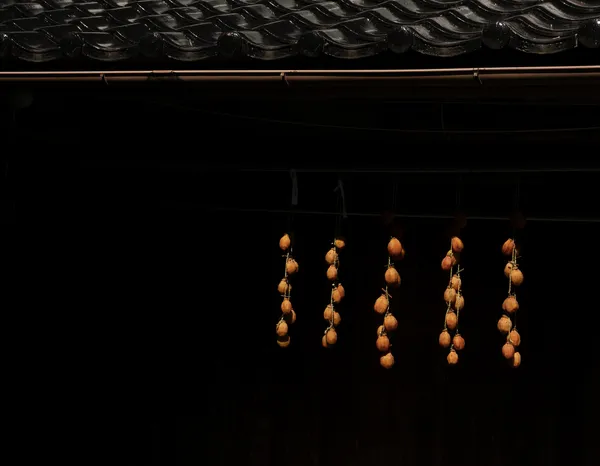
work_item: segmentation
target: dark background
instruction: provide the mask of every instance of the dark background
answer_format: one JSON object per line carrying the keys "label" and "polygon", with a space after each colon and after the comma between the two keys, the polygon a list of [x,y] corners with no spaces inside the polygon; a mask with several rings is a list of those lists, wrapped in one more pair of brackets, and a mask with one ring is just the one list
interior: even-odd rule
{"label": "dark background", "polygon": [[[346,289],[338,345],[330,350],[321,349],[322,312],[329,299],[323,258],[336,228],[334,216],[294,215],[295,253],[302,269],[294,280],[293,302],[299,319],[291,330],[292,345],[284,351],[275,345],[274,327],[279,315],[279,297],[274,289],[283,271],[278,239],[288,226],[288,216],[269,213],[213,212],[208,207],[284,209],[290,198],[289,174],[256,174],[221,171],[119,168],[99,164],[78,169],[79,197],[67,207],[72,214],[70,244],[80,252],[81,285],[94,318],[82,341],[96,335],[101,343],[88,361],[97,388],[124,414],[134,405],[142,414],[127,423],[117,410],[106,438],[108,445],[137,446],[127,458],[137,464],[150,464],[150,426],[141,420],[154,413],[161,437],[161,458],[166,463],[189,464],[500,464],[593,464],[594,398],[591,386],[595,366],[596,298],[595,244],[600,233],[598,224],[530,222],[516,236],[523,249],[522,267],[527,280],[519,292],[523,364],[517,371],[507,367],[499,351],[503,342],[495,327],[506,291],[500,245],[513,231],[509,221],[470,220],[461,235],[466,245],[463,257],[466,306],[460,325],[467,344],[457,368],[448,368],[436,338],[443,325],[444,304],[441,297],[447,278],[438,265],[448,246],[448,220],[400,220],[407,257],[399,266],[404,282],[393,303],[401,328],[393,341],[396,366],[389,372],[380,368],[374,342],[379,319],[371,309],[382,285],[388,232],[378,217],[351,217],[342,224],[349,245],[341,257],[341,277]],[[376,212],[392,207],[392,183],[399,183],[397,212],[452,215],[456,208],[456,175],[389,176],[343,175],[349,212]],[[596,208],[576,198],[597,199],[597,174],[520,175],[521,209],[531,216],[592,216]],[[461,207],[471,215],[508,215],[514,207],[514,175],[464,175],[462,184]],[[305,209],[335,210],[336,174],[300,174],[299,181],[300,206]],[[573,186],[579,187],[561,192],[555,186]]]}
{"label": "dark background", "polygon": [[5,155],[16,153],[28,159],[40,159],[52,166],[72,160],[115,158],[121,160],[139,159],[194,160],[213,165],[226,163],[254,165],[312,165],[306,160],[307,154],[328,153],[326,166],[364,165],[420,167],[439,164],[452,167],[469,167],[473,159],[481,166],[528,166],[539,161],[546,165],[572,164],[574,157],[584,163],[594,155],[593,147],[600,142],[600,101],[594,80],[571,81],[563,86],[560,80],[528,80],[486,81],[482,84],[467,80],[432,83],[416,78],[412,82],[376,83],[361,85],[297,82],[287,87],[280,83],[225,82],[203,85],[156,79],[143,83],[35,83],[5,83],[0,88],[0,124],[4,131]]}
{"label": "dark background", "polygon": [[[264,122],[250,129],[235,118],[198,120],[177,101],[179,109],[166,113],[160,107],[123,102],[110,104],[37,93],[33,106],[3,112],[10,143],[28,148],[7,160],[4,188],[5,238],[16,238],[16,222],[29,227],[24,235],[41,266],[35,272],[56,284],[51,295],[78,310],[39,317],[77,330],[53,341],[65,376],[77,378],[69,396],[90,393],[102,426],[90,438],[94,453],[111,451],[127,464],[418,465],[596,465],[597,389],[591,387],[597,372],[597,242],[600,237],[598,172],[536,172],[386,173],[344,172],[349,167],[409,168],[546,167],[596,153],[584,138],[562,146],[535,145],[526,137],[511,146],[498,134],[431,135],[328,132],[309,127],[305,133]],[[335,232],[336,216],[276,213],[290,208],[290,173],[241,171],[266,165],[328,167],[329,172],[299,173],[299,211],[337,212],[335,187],[342,178],[348,211],[372,216],[351,216],[341,224],[349,246],[342,252],[340,274],[346,291],[337,347],[325,351],[319,343],[326,324],[321,315],[330,296],[323,260]],[[459,325],[467,343],[457,367],[448,368],[437,342],[445,311],[442,295],[447,278],[438,265],[448,247],[453,217],[458,208],[471,217],[460,235],[465,242],[463,288],[467,304]],[[517,371],[507,367],[500,351],[503,341],[496,328],[507,286],[500,246],[514,231],[508,218],[517,207],[531,220],[515,233],[522,250],[525,282],[519,292],[523,364]],[[392,304],[401,325],[393,340],[396,365],[390,372],[380,368],[374,342],[379,319],[371,308],[383,283],[387,238],[399,230],[408,255],[398,267],[404,281]],[[277,240],[290,226],[295,236],[294,253],[300,265],[292,296],[298,320],[291,330],[292,344],[287,350],[276,347],[274,329],[280,313],[276,288],[284,267]],[[395,103],[395,113],[433,119],[431,110]],[[553,150],[562,153],[562,162],[533,162],[534,155]],[[393,209],[400,215],[392,229],[384,225],[380,213]],[[492,128],[494,111],[488,109],[478,118]],[[546,119],[546,128],[565,111],[554,108]],[[544,126],[543,121],[523,118],[522,127]],[[596,222],[547,221],[574,217]],[[463,118],[473,113],[466,111],[452,121],[466,126]],[[568,106],[589,127],[593,112],[587,119]],[[320,157],[320,164],[308,162],[307,154]],[[317,111],[296,113],[306,119]],[[545,110],[523,105],[539,115]],[[418,121],[413,128],[433,128]]]}

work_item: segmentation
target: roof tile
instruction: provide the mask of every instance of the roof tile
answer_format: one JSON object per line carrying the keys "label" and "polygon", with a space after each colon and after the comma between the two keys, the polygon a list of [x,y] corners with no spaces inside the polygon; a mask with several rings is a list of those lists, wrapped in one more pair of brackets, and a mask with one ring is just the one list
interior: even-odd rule
{"label": "roof tile", "polygon": [[4,59],[12,57],[32,62],[45,62],[62,58],[80,56],[106,61],[118,61],[141,57],[165,57],[182,61],[197,61],[219,56],[225,57],[244,56],[262,60],[272,60],[300,55],[309,56],[327,55],[345,59],[373,56],[387,50],[397,53],[413,50],[422,54],[438,57],[458,56],[481,48],[498,49],[506,47],[533,54],[550,54],[578,47],[600,48],[600,3],[596,0],[324,0],[101,0],[94,2],[78,0],[47,0],[31,1],[5,0],[0,11],[0,50]]}

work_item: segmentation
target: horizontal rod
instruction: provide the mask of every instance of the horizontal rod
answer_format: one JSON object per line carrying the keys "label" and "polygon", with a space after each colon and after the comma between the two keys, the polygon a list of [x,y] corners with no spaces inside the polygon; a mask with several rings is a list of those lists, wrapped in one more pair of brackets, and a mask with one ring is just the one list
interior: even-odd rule
{"label": "horizontal rod", "polygon": [[[260,209],[238,208],[210,207],[205,209],[214,212],[232,212],[274,214],[292,214],[322,216],[341,216],[340,212],[317,211],[309,210],[277,209]],[[600,223],[600,218],[560,218],[538,217],[526,217],[527,222],[549,222],[572,223]],[[444,215],[408,214],[394,213],[393,218],[432,219],[452,219],[456,216],[448,215]],[[467,216],[466,220],[485,221],[509,221],[509,217],[489,216]],[[183,204],[167,202],[161,202],[162,207],[188,210],[189,209],[201,209],[200,207],[189,204]],[[382,213],[346,212],[347,217],[381,217]]]}
{"label": "horizontal rod", "polygon": [[135,168],[176,170],[222,171],[248,173],[289,173],[293,170],[297,173],[305,173],[309,174],[324,173],[347,174],[442,174],[457,175],[480,174],[550,174],[555,173],[559,174],[574,173],[600,173],[600,168],[573,167],[555,168],[533,168],[529,169],[519,168],[489,168],[459,169],[447,168],[417,169],[405,168],[400,169],[372,168],[353,168],[349,169],[339,168],[286,168],[282,167],[266,168],[256,168],[229,166],[215,166],[211,167],[197,162],[176,162],[141,160],[93,160],[80,162],[81,166],[92,168],[102,167],[107,168]]}
{"label": "horizontal rod", "polygon": [[545,174],[555,173],[559,174],[570,173],[600,173],[600,169],[596,168],[566,168],[510,169],[435,169],[380,169],[360,168],[350,169],[300,168],[296,169],[284,168],[247,168],[238,170],[242,172],[249,172],[266,173],[270,172],[279,173],[288,173],[293,170],[298,173],[325,173],[348,174],[453,174],[457,175],[480,174]]}
{"label": "horizontal rod", "polygon": [[346,83],[401,82],[405,81],[429,83],[457,81],[481,84],[485,81],[542,79],[546,80],[585,79],[600,80],[600,66],[588,66],[507,67],[481,68],[400,69],[388,70],[367,69],[363,70],[133,70],[111,71],[10,71],[0,72],[0,82],[95,82],[107,84],[111,82],[142,82],[157,79],[171,79],[175,81],[228,82],[269,82],[290,85],[295,82]]}

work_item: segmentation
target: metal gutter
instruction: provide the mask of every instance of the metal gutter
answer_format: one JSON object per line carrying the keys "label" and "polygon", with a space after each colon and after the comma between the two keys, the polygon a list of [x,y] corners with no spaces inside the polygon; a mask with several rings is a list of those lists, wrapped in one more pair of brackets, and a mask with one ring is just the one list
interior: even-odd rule
{"label": "metal gutter", "polygon": [[270,84],[290,86],[296,84],[358,84],[362,85],[401,84],[423,84],[427,85],[459,83],[482,84],[486,82],[553,80],[563,84],[565,80],[577,81],[586,80],[600,80],[600,65],[590,66],[511,67],[479,68],[404,69],[384,70],[135,70],[113,71],[30,71],[0,72],[0,82],[47,82],[94,82],[102,84],[161,81],[219,83],[244,83]]}

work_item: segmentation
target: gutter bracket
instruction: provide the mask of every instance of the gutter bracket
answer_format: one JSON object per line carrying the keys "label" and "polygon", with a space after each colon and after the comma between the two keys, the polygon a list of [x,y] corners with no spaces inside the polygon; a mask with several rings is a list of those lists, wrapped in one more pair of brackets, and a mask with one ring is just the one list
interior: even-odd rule
{"label": "gutter bracket", "polygon": [[174,70],[162,71],[153,70],[148,74],[147,81],[178,81],[179,79],[177,75]]}

